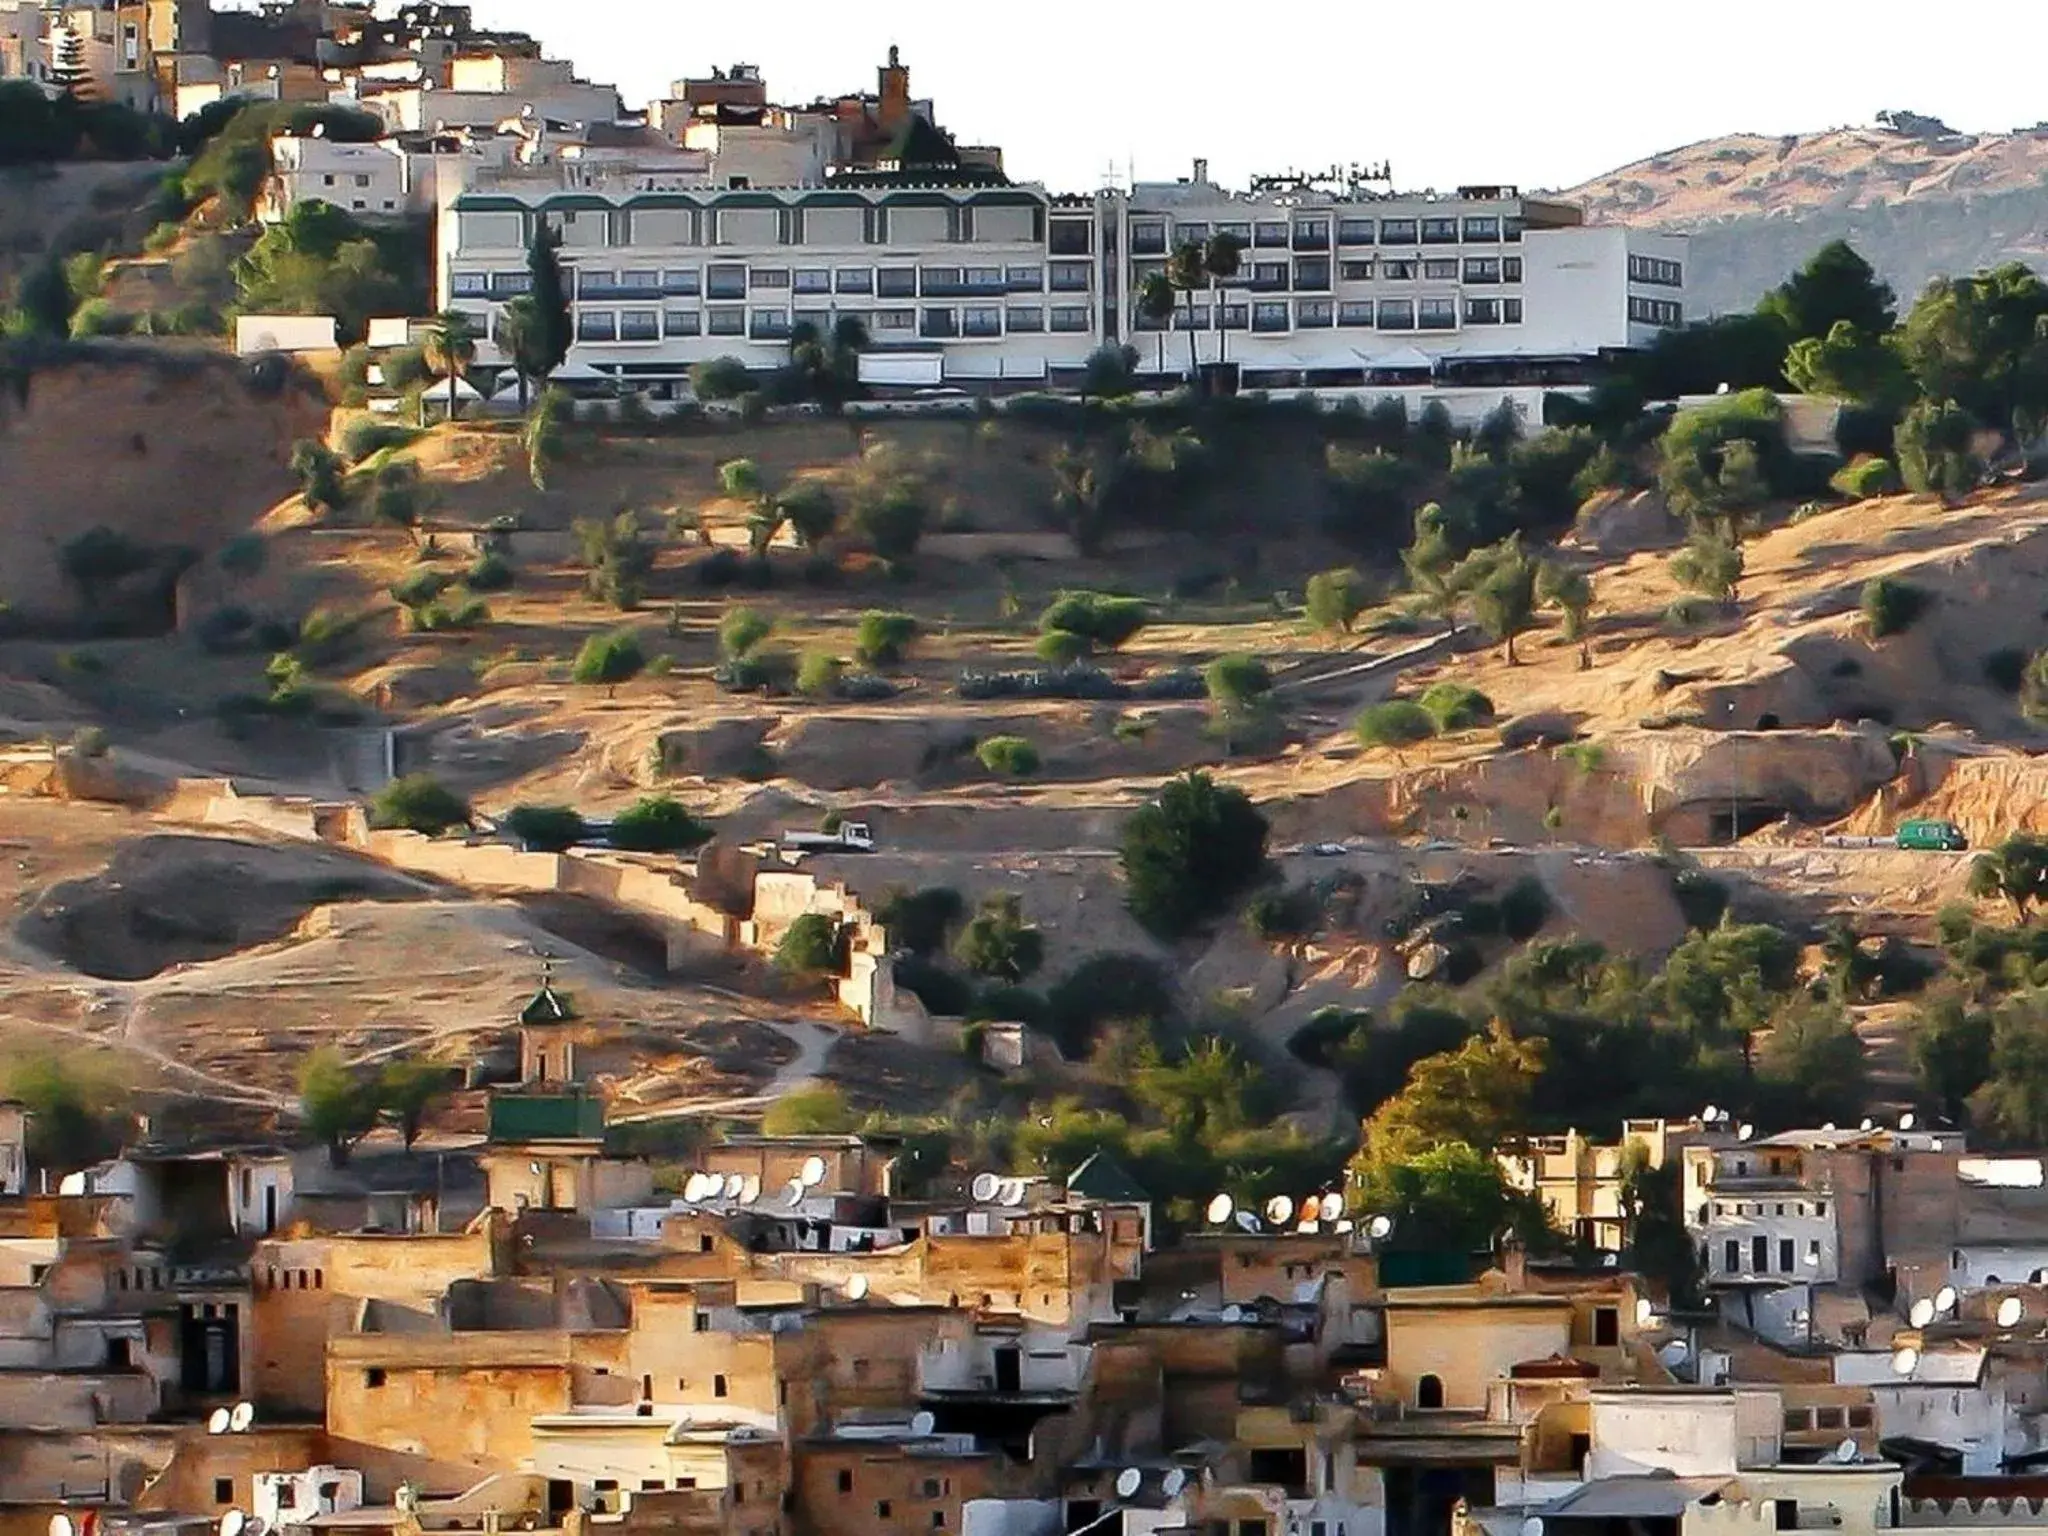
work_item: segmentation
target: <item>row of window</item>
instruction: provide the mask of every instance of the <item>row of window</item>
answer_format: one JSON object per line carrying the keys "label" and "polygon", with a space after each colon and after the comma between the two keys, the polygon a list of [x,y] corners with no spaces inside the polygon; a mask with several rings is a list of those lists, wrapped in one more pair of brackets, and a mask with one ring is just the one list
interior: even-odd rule
{"label": "row of window", "polygon": [[1809,1408],[1796,1407],[1783,1409],[1783,1429],[1792,1434],[1807,1431],[1839,1431],[1845,1428],[1870,1428],[1874,1422],[1874,1409],[1867,1405],[1821,1406]]}
{"label": "row of window", "polygon": [[[573,267],[565,274],[579,299],[698,297],[738,300],[757,292],[928,297],[1044,292],[1089,292],[1091,271],[1086,263],[1065,263],[1046,268],[1036,265],[969,267],[860,267],[820,268],[752,267],[742,264],[713,264],[708,267],[615,270]],[[452,272],[451,291],[456,298],[508,298],[531,290],[527,272]]]}
{"label": "row of window", "polygon": [[[1170,323],[1175,330],[1246,329],[1256,332],[1281,332],[1291,329],[1339,327],[1390,330],[1450,330],[1459,326],[1460,305],[1456,297],[1434,297],[1417,300],[1399,299],[1336,302],[1319,300],[1273,301],[1223,305],[1194,304],[1177,308]],[[1524,317],[1523,300],[1467,297],[1463,305],[1463,324],[1472,325],[1522,324]],[[1157,331],[1167,329],[1167,323],[1140,314],[1132,320],[1135,330]]]}
{"label": "row of window", "polygon": [[1677,327],[1683,324],[1683,306],[1679,302],[1649,299],[1631,295],[1628,301],[1628,314],[1631,322],[1662,327]]}
{"label": "row of window", "polygon": [[[1335,264],[1336,277],[1343,282],[1400,281],[1462,282],[1473,285],[1520,284],[1523,279],[1523,262],[1519,256],[1504,257],[1343,259]],[[1318,292],[1330,290],[1333,266],[1329,257],[1315,257],[1286,262],[1251,262],[1241,269],[1241,275],[1221,286],[1246,286],[1255,292],[1274,291]],[[1143,284],[1153,273],[1165,271],[1163,262],[1136,262],[1133,267],[1133,288]]]}
{"label": "row of window", "polygon": [[1682,264],[1674,260],[1631,254],[1628,259],[1628,274],[1630,281],[1652,285],[1678,287],[1683,286]]}
{"label": "row of window", "polygon": [[925,338],[992,338],[1007,334],[1088,332],[1092,322],[1091,310],[1082,306],[936,306],[868,311],[815,311],[737,307],[578,310],[576,326],[577,340],[590,343],[639,342],[705,335],[768,341],[787,340],[796,324],[807,322],[826,332],[840,319],[858,320],[876,340],[901,339],[913,335]]}
{"label": "row of window", "polygon": [[[1780,1238],[1775,1243],[1777,1264],[1774,1272],[1771,1264],[1773,1244],[1770,1238],[1760,1235],[1750,1239],[1747,1248],[1740,1239],[1729,1238],[1723,1243],[1722,1273],[1763,1275],[1773,1273],[1793,1274],[1798,1270],[1798,1244],[1794,1238]],[[1817,1268],[1821,1258],[1821,1245],[1817,1239],[1809,1239],[1805,1246],[1805,1263],[1810,1268]]]}
{"label": "row of window", "polygon": [[1716,1201],[1711,1208],[1715,1217],[1761,1217],[1771,1214],[1781,1217],[1789,1215],[1825,1218],[1829,1207],[1825,1201],[1814,1201],[1810,1207],[1806,1201],[1782,1202],[1730,1202]]}
{"label": "row of window", "polygon": [[1523,232],[1522,220],[1491,215],[1393,218],[1298,216],[1290,220],[1220,222],[1174,221],[1170,227],[1164,218],[1136,218],[1130,224],[1130,247],[1134,255],[1162,255],[1172,246],[1207,243],[1214,235],[1229,234],[1248,248],[1329,249],[1333,228],[1338,246],[1403,246],[1472,243],[1519,242]]}

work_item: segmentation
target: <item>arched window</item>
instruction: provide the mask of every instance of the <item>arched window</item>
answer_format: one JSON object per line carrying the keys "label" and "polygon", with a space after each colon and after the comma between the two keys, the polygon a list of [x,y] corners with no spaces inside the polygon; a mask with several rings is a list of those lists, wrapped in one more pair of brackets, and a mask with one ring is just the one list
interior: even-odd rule
{"label": "arched window", "polygon": [[1441,1379],[1433,1374],[1425,1374],[1418,1378],[1416,1389],[1416,1401],[1418,1409],[1430,1410],[1444,1408],[1444,1394]]}

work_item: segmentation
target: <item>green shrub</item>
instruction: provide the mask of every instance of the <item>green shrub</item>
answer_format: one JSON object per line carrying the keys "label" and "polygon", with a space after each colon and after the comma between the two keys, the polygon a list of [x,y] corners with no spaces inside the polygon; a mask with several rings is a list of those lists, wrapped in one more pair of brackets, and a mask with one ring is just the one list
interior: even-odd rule
{"label": "green shrub", "polygon": [[1034,745],[1023,737],[1003,735],[986,738],[976,747],[976,755],[982,766],[990,772],[1010,777],[1026,777],[1034,774],[1040,769],[1040,756]]}
{"label": "green shrub", "polygon": [[823,914],[807,913],[795,919],[778,944],[773,962],[776,969],[794,975],[817,976],[835,972],[838,967],[839,934],[836,925]]}
{"label": "green shrub", "polygon": [[810,649],[803,652],[799,662],[796,678],[796,691],[809,698],[822,699],[833,697],[838,691],[844,672],[843,662],[831,652],[819,649]]}
{"label": "green shrub", "polygon": [[1124,825],[1119,852],[1129,909],[1146,928],[1164,937],[1178,937],[1206,918],[1228,909],[1238,892],[1254,885],[1266,868],[1265,849],[1268,824],[1243,791],[1196,770],[1166,781],[1155,800],[1134,812]]}
{"label": "green shrub", "polygon": [[1361,743],[1369,747],[1385,747],[1398,750],[1428,740],[1436,734],[1436,720],[1424,707],[1410,700],[1390,700],[1365,708],[1354,721],[1354,731]]}
{"label": "green shrub", "polygon": [[1937,493],[1947,500],[1958,500],[1979,484],[1984,470],[1972,447],[1979,427],[1975,419],[1956,402],[1921,399],[1908,410],[1895,431],[1895,449],[1900,475],[1908,488],[1919,493]]}
{"label": "green shrub", "polygon": [[1519,881],[1502,895],[1498,903],[1502,932],[1511,939],[1521,943],[1534,937],[1550,916],[1551,905],[1545,888],[1532,876]]}
{"label": "green shrub", "polygon": [[615,692],[617,686],[639,675],[645,666],[645,655],[635,634],[627,629],[589,637],[579,651],[572,668],[572,680],[579,684],[606,687],[609,695]]}
{"label": "green shrub", "polygon": [[919,633],[919,624],[915,617],[907,613],[870,609],[862,614],[857,624],[854,651],[855,658],[864,666],[887,667],[902,663]]}
{"label": "green shrub", "polygon": [[73,338],[80,339],[126,335],[136,327],[134,317],[117,309],[107,299],[91,298],[81,305],[72,315],[70,321],[70,333]]}
{"label": "green shrub", "polygon": [[2028,660],[2027,653],[2015,648],[2002,648],[1986,655],[1982,662],[1982,674],[1987,684],[2009,695],[2017,695],[2021,688]]}
{"label": "green shrub", "polygon": [[422,435],[418,429],[402,422],[373,416],[363,416],[352,419],[340,434],[342,452],[350,461],[359,464],[382,451],[404,447],[416,441]]}
{"label": "green shrub", "polygon": [[717,629],[720,654],[732,660],[745,658],[773,633],[774,625],[772,619],[756,610],[745,607],[734,607],[724,614]]}
{"label": "green shrub", "polygon": [[259,574],[267,564],[268,544],[261,534],[250,532],[231,537],[223,546],[215,558],[223,572],[243,579]]}
{"label": "green shrub", "polygon": [[1303,886],[1285,890],[1278,886],[1268,886],[1254,893],[1247,903],[1245,911],[1246,926],[1255,936],[1266,941],[1303,936],[1313,931],[1319,911],[1313,892]]}
{"label": "green shrub", "polygon": [[1829,486],[1838,494],[1851,500],[1859,500],[1894,493],[1900,489],[1901,483],[1897,472],[1888,459],[1872,455],[1860,455],[1830,477]]}
{"label": "green shrub", "polygon": [[1350,633],[1357,617],[1369,604],[1369,592],[1363,577],[1354,568],[1344,567],[1321,572],[1309,577],[1304,598],[1306,616],[1315,627],[1327,633]]}
{"label": "green shrub", "polygon": [[585,837],[587,828],[584,818],[572,808],[564,806],[533,806],[521,805],[507,814],[503,822],[503,827],[529,851],[559,853],[575,846]]}
{"label": "green shrub", "polygon": [[1434,684],[1421,695],[1420,706],[1433,719],[1437,731],[1447,733],[1484,726],[1494,718],[1494,704],[1483,692],[1458,682],[1447,680]]}
{"label": "green shrub", "polygon": [[308,666],[317,667],[329,664],[345,655],[352,647],[367,615],[322,605],[309,612],[300,623],[293,649],[298,658]]}
{"label": "green shrub", "polygon": [[615,818],[610,839],[614,847],[629,851],[656,853],[682,851],[695,848],[712,838],[712,828],[692,814],[682,803],[667,795],[653,795],[642,798]]}
{"label": "green shrub", "polygon": [[1106,595],[1087,591],[1063,593],[1040,614],[1041,633],[1064,632],[1081,638],[1089,652],[1118,650],[1147,625],[1151,608],[1141,599]]}
{"label": "green shrub", "polygon": [[896,889],[888,892],[876,910],[876,919],[884,928],[892,946],[909,950],[922,956],[945,947],[949,932],[966,916],[965,904],[957,891],[947,887],[932,887],[913,892]]}
{"label": "green shrub", "polygon": [[501,591],[513,587],[516,573],[509,561],[494,550],[478,556],[466,570],[464,582],[472,591],[481,592]]}
{"label": "green shrub", "polygon": [[489,623],[491,616],[487,603],[479,597],[467,594],[447,600],[437,600],[409,610],[409,620],[414,629],[421,632],[453,632],[474,630]]}
{"label": "green shrub", "polygon": [[1887,577],[1878,577],[1866,583],[1861,592],[1861,611],[1873,637],[1882,638],[1905,631],[1921,616],[1931,601],[1930,596],[1924,589]]}
{"label": "green shrub", "polygon": [[1685,631],[1697,628],[1711,621],[1719,611],[1717,606],[1698,596],[1685,596],[1677,599],[1667,605],[1661,617],[1666,628],[1678,631]]}
{"label": "green shrub", "polygon": [[430,775],[419,773],[395,779],[372,797],[370,820],[373,827],[380,829],[404,829],[436,837],[451,827],[469,824],[471,814],[469,804]]}
{"label": "green shrub", "polygon": [[402,607],[417,608],[433,601],[451,584],[448,576],[430,566],[418,565],[389,587],[390,594]]}
{"label": "green shrub", "polygon": [[1067,667],[1091,653],[1091,646],[1086,638],[1067,630],[1051,629],[1040,634],[1034,646],[1034,652],[1039,659],[1054,667]]}

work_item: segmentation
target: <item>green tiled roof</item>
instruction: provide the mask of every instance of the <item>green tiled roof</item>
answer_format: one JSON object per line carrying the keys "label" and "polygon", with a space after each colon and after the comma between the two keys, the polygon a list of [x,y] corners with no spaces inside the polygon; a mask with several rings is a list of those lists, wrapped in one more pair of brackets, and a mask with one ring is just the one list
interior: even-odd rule
{"label": "green tiled roof", "polygon": [[1099,1152],[1092,1155],[1072,1171],[1065,1184],[1068,1196],[1107,1202],[1148,1202],[1150,1197],[1125,1168],[1107,1153]]}
{"label": "green tiled roof", "polygon": [[488,1103],[488,1139],[493,1142],[510,1142],[602,1139],[606,1130],[603,1101],[584,1095],[494,1094]]}

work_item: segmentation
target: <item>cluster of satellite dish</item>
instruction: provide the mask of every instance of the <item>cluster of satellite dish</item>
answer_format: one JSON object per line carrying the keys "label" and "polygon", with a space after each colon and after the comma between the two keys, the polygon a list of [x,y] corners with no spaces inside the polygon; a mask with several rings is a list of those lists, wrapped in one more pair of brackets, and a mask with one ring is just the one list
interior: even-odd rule
{"label": "cluster of satellite dish", "polygon": [[[733,1173],[723,1175],[700,1171],[687,1176],[680,1199],[687,1205],[755,1205],[761,1202],[764,1193],[762,1181],[757,1175]],[[781,1189],[780,1200],[790,1209],[800,1205],[811,1190],[824,1181],[827,1167],[822,1157],[814,1155],[806,1159],[799,1172]]]}
{"label": "cluster of satellite dish", "polygon": [[[1908,1320],[1914,1328],[1924,1329],[1940,1317],[1954,1314],[1959,1302],[1959,1294],[1955,1287],[1944,1284],[1932,1298],[1922,1298],[1914,1302],[1909,1310]],[[2018,1296],[2007,1296],[2000,1301],[1995,1311],[1995,1321],[1999,1327],[2009,1329],[2017,1326],[2025,1318],[2025,1305]],[[1893,1356],[1893,1369],[1898,1375],[1910,1375],[1919,1362],[1920,1352],[1909,1346],[1898,1351]]]}
{"label": "cluster of satellite dish", "polygon": [[252,1403],[245,1401],[236,1404],[231,1408],[215,1408],[207,1422],[207,1432],[212,1435],[246,1433],[253,1425],[256,1412]]}
{"label": "cluster of satellite dish", "polygon": [[[1357,1224],[1346,1213],[1346,1200],[1342,1191],[1328,1191],[1304,1197],[1298,1204],[1290,1195],[1276,1195],[1267,1200],[1261,1209],[1239,1209],[1235,1198],[1226,1192],[1214,1195],[1206,1207],[1206,1219],[1214,1227],[1233,1222],[1243,1231],[1253,1235],[1291,1230],[1304,1234],[1315,1234],[1327,1227],[1335,1234],[1353,1233]],[[1365,1223],[1366,1234],[1376,1240],[1389,1236],[1394,1226],[1390,1218],[1376,1214]]]}
{"label": "cluster of satellite dish", "polygon": [[[1733,1117],[1729,1111],[1710,1104],[1701,1111],[1700,1119],[1703,1124],[1711,1126],[1718,1124],[1726,1125],[1733,1123]],[[1746,1121],[1737,1125],[1736,1134],[1739,1140],[1746,1141],[1752,1139],[1755,1133],[1755,1127]]]}
{"label": "cluster of satellite dish", "polygon": [[218,1524],[218,1536],[263,1536],[266,1528],[264,1522],[259,1518],[249,1515],[238,1509],[230,1509],[222,1515]]}
{"label": "cluster of satellite dish", "polygon": [[970,1184],[970,1194],[976,1203],[1014,1208],[1023,1205],[1027,1197],[1029,1180],[1019,1178],[1007,1178],[990,1171],[976,1173]]}
{"label": "cluster of satellite dish", "polygon": [[[1115,1480],[1114,1488],[1117,1498],[1129,1500],[1138,1494],[1143,1484],[1143,1470],[1131,1465],[1121,1470]],[[1164,1497],[1170,1499],[1179,1495],[1187,1483],[1186,1471],[1176,1468],[1165,1473],[1161,1481],[1160,1490]]]}

